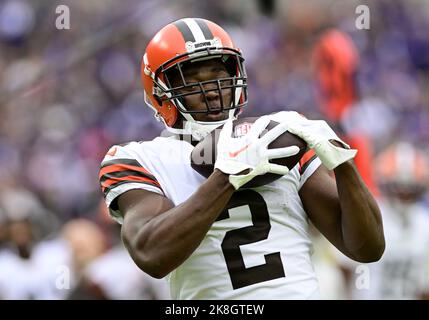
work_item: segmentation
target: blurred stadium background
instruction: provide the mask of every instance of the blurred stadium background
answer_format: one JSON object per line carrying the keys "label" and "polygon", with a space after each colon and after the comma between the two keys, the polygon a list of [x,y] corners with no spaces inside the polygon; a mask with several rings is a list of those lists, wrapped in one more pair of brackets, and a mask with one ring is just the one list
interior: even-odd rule
{"label": "blurred stadium background", "polygon": [[[427,156],[429,147],[429,1],[371,1],[311,0],[235,0],[231,1],[103,0],[2,0],[0,7],[0,299],[168,299],[168,290],[163,280],[154,280],[136,269],[121,245],[118,226],[109,220],[98,184],[98,170],[101,159],[111,145],[128,141],[152,139],[164,128],[154,120],[152,111],[144,105],[139,76],[141,57],[150,38],[165,24],[186,16],[207,18],[221,25],[230,33],[244,53],[249,80],[250,104],[244,114],[249,116],[289,109],[296,110],[311,118],[324,118],[363,150],[360,168],[369,187],[379,196],[383,196],[374,159],[393,143],[403,140]],[[357,91],[336,110],[331,102],[323,101],[323,80],[315,69],[315,49],[328,28],[334,28],[350,38],[360,59],[352,56],[348,62]],[[314,263],[321,282],[322,295],[326,299],[352,299],[362,297],[354,294],[356,284],[353,279],[357,269],[340,255],[315,232]],[[384,282],[392,285],[391,276],[410,287],[407,294],[375,296],[381,298],[424,298],[427,287],[423,275],[429,273],[429,246],[423,246],[412,258],[417,260],[422,277],[414,272],[410,260],[399,270],[394,264]],[[412,199],[429,219],[429,203],[426,191],[426,165],[422,162],[417,181],[423,197]],[[71,30],[57,30],[55,8],[60,4],[70,6]],[[370,9],[370,30],[357,30],[355,7],[366,3]],[[394,238],[405,239],[412,234],[403,232]],[[420,244],[429,242],[422,236]]]}

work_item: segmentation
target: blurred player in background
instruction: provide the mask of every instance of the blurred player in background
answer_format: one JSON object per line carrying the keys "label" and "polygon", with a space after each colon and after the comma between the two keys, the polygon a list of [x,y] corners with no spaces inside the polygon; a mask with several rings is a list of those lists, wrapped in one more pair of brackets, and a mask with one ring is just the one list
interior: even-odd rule
{"label": "blurred player in background", "polygon": [[[325,122],[308,120],[294,112],[280,112],[258,119],[247,134],[240,138],[232,138],[232,122],[247,104],[247,81],[242,54],[234,45],[229,35],[221,27],[210,21],[202,19],[186,18],[170,23],[158,32],[147,46],[142,65],[142,75],[146,101],[155,112],[155,116],[174,135],[143,142],[112,146],[101,164],[100,183],[111,215],[121,223],[123,240],[137,265],[146,272],[158,278],[168,276],[173,299],[319,299],[317,280],[310,260],[311,242],[308,232],[308,218],[342,252],[357,261],[366,262],[379,260],[384,248],[383,228],[377,205],[365,186],[351,160],[356,154],[355,150],[350,150]],[[191,169],[189,156],[194,144],[224,124],[218,142],[218,153],[213,174],[207,180]],[[269,151],[266,146],[286,129],[304,139],[311,149],[301,162],[289,171],[286,167],[268,164],[268,159],[296,154],[294,146]],[[271,184],[255,189],[239,189],[255,176],[267,172],[282,174],[282,178]],[[271,119],[281,123],[262,138],[257,139]],[[330,176],[329,169],[335,171],[336,181]]]}
{"label": "blurred player in background", "polygon": [[315,81],[317,89],[317,99],[319,108],[326,117],[331,125],[338,131],[341,136],[351,147],[359,150],[354,160],[361,176],[372,194],[377,195],[378,191],[373,176],[373,167],[370,165],[373,159],[372,142],[371,137],[362,130],[353,130],[354,128],[345,124],[356,121],[352,117],[354,113],[355,109],[359,109],[359,104],[361,99],[357,81],[357,76],[359,65],[359,55],[356,47],[350,36],[338,29],[328,29],[322,33],[313,50],[313,68],[315,76]]}
{"label": "blurred player in background", "polygon": [[[67,299],[81,299],[136,300],[159,300],[170,299],[169,291],[167,283],[162,280],[153,278],[143,272],[137,267],[120,241],[120,227],[109,217],[106,206],[103,202],[100,206],[99,216],[97,220],[98,224],[91,223],[83,220],[76,220],[67,227],[67,234],[74,233],[74,243],[81,243],[81,246],[75,245],[75,263],[80,263],[80,282]],[[82,256],[82,252],[87,254],[85,259],[77,257]],[[94,247],[99,248],[94,251]]]}
{"label": "blurred player in background", "polygon": [[425,154],[410,143],[400,142],[392,145],[378,155],[375,162],[375,170],[381,193],[379,202],[383,218],[386,241],[386,249],[382,258],[379,262],[367,265],[369,271],[368,276],[368,288],[364,287],[359,289],[356,285],[357,278],[362,274],[355,272],[356,264],[346,259],[342,259],[350,296],[354,299],[429,299],[429,208],[420,201],[427,190],[429,180],[428,161]]}
{"label": "blurred player in background", "polygon": [[64,299],[67,295],[67,290],[60,290],[56,285],[58,267],[68,265],[69,252],[67,244],[59,239],[42,238],[46,231],[43,227],[51,218],[41,205],[37,198],[26,189],[3,190],[0,198],[0,203],[4,210],[4,214],[6,237],[5,245],[0,250],[0,299]]}
{"label": "blurred player in background", "polygon": [[[316,98],[318,109],[327,119],[329,123],[351,147],[359,150],[354,160],[356,167],[366,185],[373,195],[378,195],[378,188],[374,181],[373,154],[373,141],[374,137],[359,127],[360,120],[356,115],[367,120],[366,113],[361,107],[362,102],[357,80],[359,69],[359,55],[357,47],[351,37],[345,32],[337,28],[329,28],[320,34],[312,50],[312,72],[314,76],[314,84],[316,88]],[[342,275],[339,271],[335,252],[330,244],[316,229],[312,228],[313,241],[316,249],[313,258],[315,269],[319,279],[321,289],[324,299],[340,299],[344,297],[346,289]]]}

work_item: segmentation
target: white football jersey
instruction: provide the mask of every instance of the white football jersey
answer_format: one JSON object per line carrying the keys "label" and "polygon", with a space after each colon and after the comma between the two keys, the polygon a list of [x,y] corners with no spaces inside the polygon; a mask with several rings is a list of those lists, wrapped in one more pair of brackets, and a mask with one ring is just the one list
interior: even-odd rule
{"label": "white football jersey", "polygon": [[[308,219],[298,193],[303,184],[322,162],[309,150],[297,165],[288,174],[273,182],[261,187],[236,191],[228,205],[210,229],[201,244],[186,261],[168,275],[172,299],[319,299],[318,283],[310,258],[312,248],[308,227]],[[121,224],[122,218],[114,200],[120,195],[131,189],[144,189],[163,195],[171,200],[177,206],[188,199],[206,179],[191,168],[190,155],[194,146],[173,136],[170,137],[158,137],[151,141],[143,142],[132,142],[123,146],[112,146],[102,163],[100,173],[100,181],[111,215]]]}
{"label": "white football jersey", "polygon": [[74,287],[75,279],[73,272],[70,272],[71,268],[71,253],[70,249],[66,243],[60,239],[51,239],[37,244],[32,248],[32,252],[29,259],[24,259],[20,257],[14,252],[8,249],[0,250],[0,300],[25,300],[29,299],[44,300],[54,300],[67,298],[71,287]]}
{"label": "white football jersey", "polygon": [[[429,210],[418,203],[402,208],[394,206],[388,201],[378,200],[382,215],[386,246],[384,254],[378,262],[366,264],[364,268],[355,269],[352,287],[352,299],[419,299],[424,292],[429,293],[429,283],[428,279],[429,265]],[[343,257],[341,262],[350,268],[357,267],[357,263]],[[359,285],[365,276],[367,285]]]}
{"label": "white football jersey", "polygon": [[168,285],[164,279],[156,279],[151,277],[140,270],[133,262],[129,254],[123,246],[118,245],[97,258],[88,265],[85,269],[85,276],[89,281],[98,285],[109,299],[118,300],[133,300],[137,299],[146,300],[166,300],[170,299]]}

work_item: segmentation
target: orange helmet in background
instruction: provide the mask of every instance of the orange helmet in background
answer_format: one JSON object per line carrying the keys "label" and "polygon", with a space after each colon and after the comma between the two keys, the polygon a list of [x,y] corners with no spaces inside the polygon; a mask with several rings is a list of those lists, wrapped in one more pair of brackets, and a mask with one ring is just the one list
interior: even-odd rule
{"label": "orange helmet in background", "polygon": [[[243,58],[239,49],[235,47],[229,34],[218,25],[208,20],[196,18],[183,18],[167,25],[158,32],[149,43],[144,54],[141,69],[142,82],[144,87],[145,101],[155,112],[155,117],[163,122],[168,130],[177,133],[190,133],[184,128],[173,128],[180,116],[180,114],[189,125],[188,129],[195,131],[203,131],[203,136],[226,121],[208,122],[199,122],[193,119],[193,114],[212,111],[205,98],[207,110],[192,111],[187,109],[183,96],[197,94],[204,94],[208,91],[218,90],[231,88],[233,97],[231,105],[226,105],[221,101],[221,111],[229,110],[229,118],[235,117],[247,103],[247,81]],[[209,81],[190,83],[186,83],[182,70],[184,63],[219,58],[227,67],[231,77]],[[182,80],[182,86],[172,87],[169,77],[169,71],[177,72]],[[216,83],[215,89],[205,90],[203,84]],[[184,88],[187,93],[182,93]],[[222,101],[221,91],[219,93]]]}
{"label": "orange helmet in background", "polygon": [[343,112],[357,100],[356,72],[358,67],[359,57],[357,49],[351,38],[345,33],[336,29],[330,29],[323,33],[315,46],[313,54],[314,69],[316,76],[316,80],[319,91],[319,104],[322,110],[330,120],[336,122],[341,119]]}
{"label": "orange helmet in background", "polygon": [[400,142],[391,146],[377,156],[375,162],[375,171],[377,181],[381,189],[388,195],[398,197],[402,199],[415,199],[421,196],[427,189],[429,181],[429,176],[428,161],[426,155],[410,143]]}

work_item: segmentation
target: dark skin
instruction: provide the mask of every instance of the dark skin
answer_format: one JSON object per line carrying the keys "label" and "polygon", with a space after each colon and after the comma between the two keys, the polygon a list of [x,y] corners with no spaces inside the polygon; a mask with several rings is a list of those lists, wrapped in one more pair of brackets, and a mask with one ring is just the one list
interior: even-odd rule
{"label": "dark skin", "polygon": [[381,215],[378,205],[368,190],[358,172],[354,163],[351,159],[334,169],[335,179],[330,175],[330,171],[321,165],[302,187],[299,193],[305,210],[315,227],[338,249],[347,256],[356,261],[365,263],[374,262],[380,259],[385,247],[384,235]]}
{"label": "dark skin", "polygon": [[[118,197],[118,206],[124,217],[122,229],[122,238],[135,263],[145,272],[156,278],[162,278],[179,266],[195,251],[218,216],[224,209],[235,190],[229,182],[228,175],[216,169],[213,173],[195,192],[188,200],[177,206],[169,199],[161,195],[146,190],[131,190]],[[378,206],[361,179],[352,160],[340,165],[334,170],[336,181],[330,176],[329,171],[321,165],[302,187],[299,194],[309,217],[317,229],[334,245],[347,256],[359,262],[375,262],[381,258],[385,245],[381,216]],[[215,66],[216,62],[208,60],[191,66],[185,75],[188,81],[203,81],[222,77],[226,69]],[[188,108],[195,110],[201,110],[206,107],[202,96],[188,96],[185,101]],[[214,90],[210,100],[218,104],[219,94]],[[199,119],[203,120],[210,116],[202,114]],[[223,91],[225,99],[231,94]]]}
{"label": "dark skin", "polygon": [[[230,77],[230,75],[222,62],[216,59],[207,61],[195,62],[182,69],[185,79],[188,84],[203,81],[219,79]],[[212,90],[217,89],[217,85],[214,83],[210,83],[204,86],[205,91],[207,89],[206,96],[210,109],[213,111],[209,113],[198,113],[193,116],[196,121],[202,121],[207,122],[224,120],[228,118],[228,111],[220,112],[221,106],[221,99],[219,90]],[[203,94],[186,95],[186,104],[191,111],[207,110],[207,108]],[[230,106],[232,98],[232,93],[231,89],[224,89],[222,92],[222,97],[224,106]],[[171,75],[171,83],[173,87],[183,86],[182,80],[178,73]],[[198,87],[193,88],[183,89],[179,93],[186,93],[198,89]],[[221,83],[222,87],[227,84],[224,80]],[[180,126],[181,122],[179,121],[176,125]]]}

